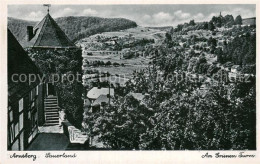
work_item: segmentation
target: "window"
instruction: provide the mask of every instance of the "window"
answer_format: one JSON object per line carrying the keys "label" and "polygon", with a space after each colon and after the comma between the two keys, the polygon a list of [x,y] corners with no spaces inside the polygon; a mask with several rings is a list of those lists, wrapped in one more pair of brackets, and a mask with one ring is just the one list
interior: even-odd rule
{"label": "window", "polygon": [[34,113],[35,125],[37,122],[37,112]]}
{"label": "window", "polygon": [[9,127],[10,141],[12,143],[14,139],[14,135],[13,124]]}
{"label": "window", "polygon": [[28,139],[28,143],[30,143],[32,140],[33,139],[32,135],[32,133]]}
{"label": "window", "polygon": [[15,125],[15,138],[19,133],[19,123],[18,123],[16,124]]}
{"label": "window", "polygon": [[36,88],[33,88],[32,91],[32,100],[34,100],[36,95]]}
{"label": "window", "polygon": [[22,132],[20,136],[20,150],[24,150],[24,132]]}
{"label": "window", "polygon": [[9,114],[9,118],[11,123],[13,120],[13,111],[10,111]]}
{"label": "window", "polygon": [[28,118],[30,121],[31,117],[31,113],[32,112],[28,111]]}
{"label": "window", "polygon": [[36,95],[38,95],[39,85],[37,85],[36,90]]}
{"label": "window", "polygon": [[31,131],[32,130],[36,127],[37,123],[37,113],[35,107],[31,112],[31,129],[32,127]]}
{"label": "window", "polygon": [[28,110],[29,106],[29,99],[30,101],[29,96],[31,94],[27,94],[23,99],[24,99],[24,110]]}
{"label": "window", "polygon": [[30,101],[32,101],[34,97],[33,96],[32,90],[30,93]]}
{"label": "window", "polygon": [[35,138],[37,134],[37,128],[36,128],[33,133],[33,138]]}
{"label": "window", "polygon": [[12,105],[12,109],[13,115],[12,113],[13,118],[13,122],[16,123],[18,122],[19,118],[19,103],[17,102],[13,104]]}
{"label": "window", "polygon": [[19,117],[19,122],[20,132],[23,128],[23,122],[24,124],[23,119],[24,121],[23,117],[23,113],[21,113]]}
{"label": "window", "polygon": [[19,111],[20,113],[23,109],[23,98],[19,100]]}

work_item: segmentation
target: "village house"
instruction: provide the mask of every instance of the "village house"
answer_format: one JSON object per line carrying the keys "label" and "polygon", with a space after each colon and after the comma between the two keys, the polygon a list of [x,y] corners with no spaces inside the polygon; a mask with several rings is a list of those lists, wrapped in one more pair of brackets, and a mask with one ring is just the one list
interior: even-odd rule
{"label": "village house", "polygon": [[145,96],[145,94],[141,93],[137,93],[133,92],[128,94],[132,96],[137,100],[141,102],[142,100],[143,102],[143,100]]}
{"label": "village house", "polygon": [[235,81],[238,77],[238,76],[240,73],[241,67],[238,65],[233,65],[231,68],[231,73],[230,71],[228,75],[229,77],[230,82],[231,81]]}
{"label": "village house", "polygon": [[[41,84],[39,78],[38,78],[33,82],[30,83],[28,78],[30,74],[31,75],[39,75],[43,74],[40,71],[21,46],[10,31],[8,29],[8,150],[25,150],[33,140],[38,133],[38,126],[43,125],[44,121],[43,104],[43,84]],[[22,76],[27,77],[26,81],[22,80],[18,81],[18,77]]]}
{"label": "village house", "polygon": [[94,103],[95,100],[98,99],[99,96],[102,95],[110,95],[110,97],[114,97],[114,88],[107,88],[93,87],[87,94],[87,98],[92,102],[90,103]]}
{"label": "village house", "polygon": [[91,112],[96,112],[103,108],[106,105],[110,105],[112,104],[112,100],[114,97],[114,88],[102,88],[94,87],[87,93],[87,97],[84,100],[84,104],[85,108],[90,109],[91,109]]}

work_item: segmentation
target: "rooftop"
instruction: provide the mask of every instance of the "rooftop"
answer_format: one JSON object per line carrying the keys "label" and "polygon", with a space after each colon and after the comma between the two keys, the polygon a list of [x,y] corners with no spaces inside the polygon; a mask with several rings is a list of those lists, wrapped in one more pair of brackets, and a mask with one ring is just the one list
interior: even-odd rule
{"label": "rooftop", "polygon": [[109,102],[109,97],[106,95],[100,95],[94,102],[92,105],[92,106],[101,105],[103,103],[104,103],[108,104]]}
{"label": "rooftop", "polygon": [[37,85],[39,84],[39,79],[37,78],[36,82],[32,82],[29,86],[29,81],[21,82],[18,81],[18,75],[16,80],[14,77],[14,80],[12,80],[12,75],[16,75],[15,74],[19,75],[24,74],[28,76],[29,78],[29,74],[40,75],[41,73],[38,68],[30,58],[21,46],[9,29],[8,30],[8,97],[10,102],[20,99],[24,94],[28,92]]}
{"label": "rooftop", "polygon": [[140,93],[131,93],[132,96],[136,99],[140,101],[142,101],[145,96],[144,94]]}
{"label": "rooftop", "polygon": [[[102,88],[94,87],[88,92],[87,97],[90,99],[96,99],[101,95],[108,95],[109,93],[109,88]],[[114,94],[114,88],[110,88],[110,94],[113,98]]]}
{"label": "rooftop", "polygon": [[21,44],[26,48],[32,47],[35,48],[76,48],[76,47],[69,39],[66,35],[61,29],[55,21],[50,15],[49,12],[34,28],[33,26],[32,37],[29,41],[28,38],[28,30],[27,32],[27,36],[22,40]]}
{"label": "rooftop", "polygon": [[230,68],[235,69],[241,68],[240,67],[240,65],[234,65]]}

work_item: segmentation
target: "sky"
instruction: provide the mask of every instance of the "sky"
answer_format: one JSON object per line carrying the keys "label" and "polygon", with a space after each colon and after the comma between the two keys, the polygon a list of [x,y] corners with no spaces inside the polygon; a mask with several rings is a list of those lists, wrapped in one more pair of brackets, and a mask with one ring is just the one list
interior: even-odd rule
{"label": "sky", "polygon": [[[166,4],[168,5],[51,5],[50,9],[50,13],[53,18],[68,16],[93,16],[109,18],[126,18],[135,21],[138,25],[143,26],[175,26],[181,23],[188,22],[194,18],[195,22],[208,21],[214,16],[218,16],[220,13],[224,16],[230,14],[234,16],[234,19],[237,15],[241,15],[243,19],[244,18],[255,17],[256,13],[256,6],[248,4],[248,5],[221,4],[221,5],[214,4],[184,5],[172,5]],[[8,5],[8,17],[12,17],[26,20],[39,21],[47,14],[47,8],[42,5]]]}

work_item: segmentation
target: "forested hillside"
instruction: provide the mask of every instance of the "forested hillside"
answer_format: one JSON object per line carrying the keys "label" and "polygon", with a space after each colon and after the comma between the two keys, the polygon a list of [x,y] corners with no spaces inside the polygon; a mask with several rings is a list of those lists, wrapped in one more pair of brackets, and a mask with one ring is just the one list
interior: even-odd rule
{"label": "forested hillside", "polygon": [[133,21],[131,21],[127,19],[119,18],[109,18],[89,17],[60,17],[62,18],[57,18],[56,21],[69,38],[74,41],[84,38],[91,35],[103,32],[116,31],[135,27],[138,25]]}
{"label": "forested hillside", "polygon": [[8,27],[14,35],[18,41],[21,41],[26,35],[27,26],[32,26],[36,25],[37,22],[33,21],[29,21],[18,19],[13,18],[9,17],[8,20]]}
{"label": "forested hillside", "polygon": [[[135,22],[127,19],[119,18],[110,18],[88,17],[75,17],[69,16],[71,17],[63,17],[55,19],[55,20],[62,29],[71,40],[74,41],[95,34],[103,32],[115,31],[136,27],[137,25]],[[25,37],[26,33],[26,27],[30,25],[33,26],[38,22],[29,21],[18,19],[12,18],[8,18],[8,27],[19,41]]]}

